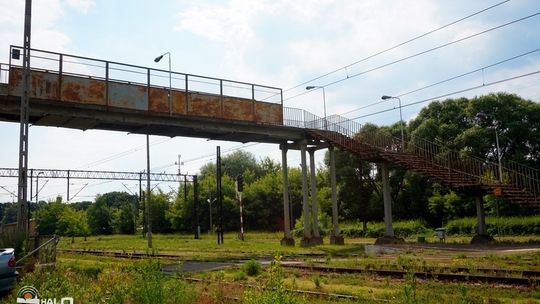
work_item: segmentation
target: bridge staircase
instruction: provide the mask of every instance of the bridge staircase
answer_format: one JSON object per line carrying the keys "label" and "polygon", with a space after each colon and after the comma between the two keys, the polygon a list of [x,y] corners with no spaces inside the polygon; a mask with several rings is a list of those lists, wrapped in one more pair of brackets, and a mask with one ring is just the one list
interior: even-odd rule
{"label": "bridge staircase", "polygon": [[[499,165],[495,163],[474,157],[468,156],[448,148],[443,145],[417,138],[407,139],[402,143],[401,139],[377,130],[362,129],[362,124],[337,115],[328,116],[326,120],[309,113],[304,115],[309,120],[304,120],[304,126],[312,137],[325,142],[352,153],[365,160],[375,162],[388,162],[423,175],[445,186],[458,192],[475,194],[486,193],[494,193],[505,197],[514,203],[526,208],[540,209],[540,171],[514,162],[504,162],[499,170]],[[499,179],[500,171],[502,171],[502,183]]]}

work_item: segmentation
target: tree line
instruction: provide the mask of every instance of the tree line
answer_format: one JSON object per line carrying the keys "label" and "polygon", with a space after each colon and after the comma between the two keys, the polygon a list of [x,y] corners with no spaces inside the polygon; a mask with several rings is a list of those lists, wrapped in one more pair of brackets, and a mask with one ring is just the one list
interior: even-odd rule
{"label": "tree line", "polygon": [[[419,112],[418,116],[405,124],[405,136],[409,139],[420,138],[444,145],[461,154],[497,162],[496,133],[499,140],[500,157],[505,161],[516,161],[536,169],[540,169],[540,105],[512,94],[498,93],[468,99],[462,98],[433,102]],[[226,231],[239,230],[239,207],[235,191],[235,176],[242,175],[245,183],[243,195],[245,229],[250,230],[281,230],[283,226],[282,170],[279,163],[269,158],[257,159],[253,154],[240,150],[222,157],[223,224]],[[144,233],[145,213],[145,201],[137,196],[122,192],[112,192],[96,196],[95,201],[66,204],[59,200],[31,205],[31,212],[41,234],[60,234],[69,236],[118,233],[125,234]],[[394,219],[420,219],[432,227],[439,227],[449,220],[475,215],[474,198],[452,191],[422,175],[395,166],[390,168],[390,179]],[[153,233],[194,232],[197,211],[201,231],[214,230],[218,222],[218,208],[215,202],[216,192],[216,164],[208,163],[201,167],[198,179],[199,202],[195,210],[192,184],[179,184],[177,191],[167,193],[159,190],[152,193],[149,203]],[[340,221],[359,222],[366,228],[369,222],[381,221],[383,217],[381,176],[376,164],[364,161],[345,151],[336,151],[336,173],[338,188]],[[323,166],[319,166],[316,173],[317,180],[320,224],[330,226],[331,202],[328,155],[326,155]],[[297,228],[301,228],[302,197],[301,168],[289,168],[289,191],[293,221],[298,223]],[[496,213],[507,216],[531,214],[530,210],[521,209],[503,198],[488,195],[484,197],[487,215]],[[362,132],[379,132],[400,138],[400,122],[390,126],[364,125],[357,135],[361,136]],[[0,215],[3,223],[14,221],[16,216],[15,206],[0,203]],[[214,221],[210,226],[210,209]]]}

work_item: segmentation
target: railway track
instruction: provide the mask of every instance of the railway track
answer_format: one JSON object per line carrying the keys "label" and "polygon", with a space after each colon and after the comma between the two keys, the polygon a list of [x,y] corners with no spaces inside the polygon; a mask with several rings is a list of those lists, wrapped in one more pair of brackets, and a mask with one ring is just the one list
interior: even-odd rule
{"label": "railway track", "polygon": [[[364,269],[356,268],[334,267],[299,264],[292,264],[284,262],[282,266],[285,268],[302,270],[306,271],[327,273],[370,274],[399,278],[403,278],[407,274],[411,273],[417,278],[429,280],[468,282],[475,282],[512,285],[529,286],[535,286],[540,284],[540,271],[534,270],[501,269],[493,268],[444,267],[432,267],[401,269],[376,269],[370,268]],[[132,252],[134,253],[111,251],[87,250],[65,249],[58,249],[58,252],[70,254],[86,254],[119,258],[136,259],[157,258],[183,260],[182,256],[171,254],[152,254]]]}
{"label": "railway track", "polygon": [[[374,275],[402,278],[407,274],[411,274],[420,279],[448,281],[456,281],[461,282],[468,281],[486,283],[494,283],[510,285],[535,286],[540,282],[540,276],[538,276],[538,271],[524,271],[522,276],[516,276],[517,270],[499,269],[490,269],[491,271],[496,270],[498,275],[476,274],[477,269],[473,269],[461,267],[462,273],[458,273],[435,271],[424,271],[412,269],[397,270],[391,269],[370,269],[348,268],[320,266],[298,265],[292,265],[283,264],[284,268],[298,269],[307,271],[316,272],[351,274],[376,274]],[[502,274],[511,274],[514,276],[503,276]]]}

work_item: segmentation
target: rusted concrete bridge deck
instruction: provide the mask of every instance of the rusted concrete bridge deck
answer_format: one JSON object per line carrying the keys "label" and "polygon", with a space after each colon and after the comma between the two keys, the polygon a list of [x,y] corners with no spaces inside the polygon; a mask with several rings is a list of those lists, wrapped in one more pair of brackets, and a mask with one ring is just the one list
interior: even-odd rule
{"label": "rusted concrete bridge deck", "polygon": [[[40,126],[52,126],[85,130],[92,129],[119,131],[142,134],[194,137],[241,142],[280,143],[305,139],[310,137],[303,127],[284,126],[284,110],[282,103],[282,91],[278,88],[254,84],[174,72],[39,50],[32,50],[30,124]],[[10,49],[10,64],[1,66],[0,78],[8,82],[0,85],[0,120],[18,123],[20,112],[20,97],[22,93],[22,71],[16,46]],[[295,109],[284,109],[302,120],[302,114],[294,113]],[[165,86],[169,80],[174,81],[174,87]]]}

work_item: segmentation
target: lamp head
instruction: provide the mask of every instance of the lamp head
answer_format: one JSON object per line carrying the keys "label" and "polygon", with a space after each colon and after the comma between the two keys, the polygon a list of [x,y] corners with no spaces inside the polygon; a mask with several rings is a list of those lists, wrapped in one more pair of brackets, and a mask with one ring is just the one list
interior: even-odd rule
{"label": "lamp head", "polygon": [[163,57],[165,55],[161,55],[157,57],[154,59],[154,63],[155,61],[156,63],[160,61]]}
{"label": "lamp head", "polygon": [[380,98],[383,100],[386,100],[394,98],[394,97],[386,95],[384,95]]}
{"label": "lamp head", "polygon": [[306,86],[306,90],[309,90],[317,88],[316,86]]}

